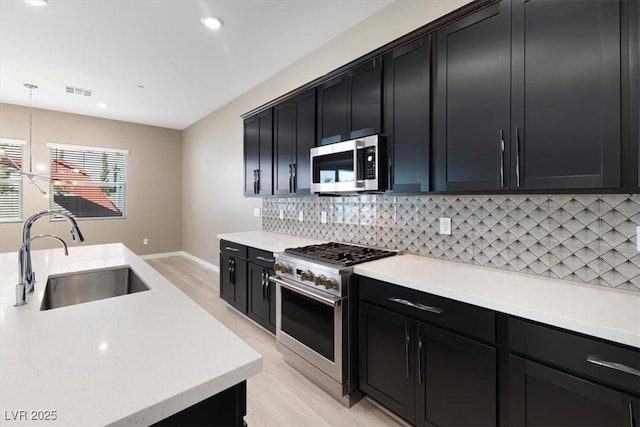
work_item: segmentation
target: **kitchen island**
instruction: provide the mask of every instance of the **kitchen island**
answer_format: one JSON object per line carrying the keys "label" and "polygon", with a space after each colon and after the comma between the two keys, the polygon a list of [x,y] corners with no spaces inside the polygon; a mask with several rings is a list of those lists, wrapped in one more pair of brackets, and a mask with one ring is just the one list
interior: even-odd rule
{"label": "kitchen island", "polygon": [[[165,419],[215,395],[239,385],[262,369],[262,357],[161,275],[122,244],[69,247],[69,256],[65,257],[62,249],[32,251],[33,268],[37,279],[34,293],[27,296],[28,305],[14,307],[18,268],[17,253],[0,253],[0,414],[3,425],[149,425]],[[128,266],[151,288],[146,291],[43,311],[40,308],[48,276],[88,270],[111,268],[118,266]]]}

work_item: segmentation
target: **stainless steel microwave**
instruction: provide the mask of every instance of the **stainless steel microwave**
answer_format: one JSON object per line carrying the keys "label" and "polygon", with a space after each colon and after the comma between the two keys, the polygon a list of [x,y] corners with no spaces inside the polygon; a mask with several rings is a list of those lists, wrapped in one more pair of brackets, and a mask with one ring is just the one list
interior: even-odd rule
{"label": "stainless steel microwave", "polygon": [[378,134],[366,137],[312,148],[310,161],[311,167],[311,191],[315,193],[350,193],[366,191],[381,191],[387,188],[387,180],[386,151]]}

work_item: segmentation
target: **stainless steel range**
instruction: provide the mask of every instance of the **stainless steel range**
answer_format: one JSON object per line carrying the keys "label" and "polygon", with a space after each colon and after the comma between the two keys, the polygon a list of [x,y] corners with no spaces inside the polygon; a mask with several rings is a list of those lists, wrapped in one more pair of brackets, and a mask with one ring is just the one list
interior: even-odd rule
{"label": "stainless steel range", "polygon": [[286,361],[321,386],[348,407],[361,398],[357,386],[356,349],[355,312],[356,304],[349,305],[350,288],[354,265],[397,254],[398,252],[348,244],[331,242],[323,244],[286,249],[283,253],[277,253],[274,267],[276,274],[269,279],[277,284],[276,297],[276,332],[277,346]]}

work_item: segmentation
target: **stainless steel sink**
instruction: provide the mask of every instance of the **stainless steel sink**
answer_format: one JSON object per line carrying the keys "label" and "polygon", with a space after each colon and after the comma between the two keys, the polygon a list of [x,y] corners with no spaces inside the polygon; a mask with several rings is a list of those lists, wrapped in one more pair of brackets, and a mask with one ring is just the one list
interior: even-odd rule
{"label": "stainless steel sink", "polygon": [[46,310],[130,294],[149,290],[149,288],[128,265],[114,268],[77,272],[50,276],[47,281],[40,310]]}

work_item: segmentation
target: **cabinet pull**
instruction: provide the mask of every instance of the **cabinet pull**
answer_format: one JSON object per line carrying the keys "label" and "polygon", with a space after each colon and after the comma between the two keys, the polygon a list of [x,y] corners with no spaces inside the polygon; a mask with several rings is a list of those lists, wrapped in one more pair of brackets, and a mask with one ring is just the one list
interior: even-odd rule
{"label": "cabinet pull", "polygon": [[270,259],[260,256],[257,256],[256,259],[262,261],[271,263],[275,262],[275,259],[272,258]]}
{"label": "cabinet pull", "polygon": [[441,314],[445,311],[439,307],[429,306],[419,303],[414,303],[405,299],[397,298],[389,298],[389,301],[395,302],[425,311],[435,314]]}
{"label": "cabinet pull", "polygon": [[516,186],[520,188],[520,145],[519,128],[517,127],[515,128],[516,134],[516,164],[515,168],[516,176]]}
{"label": "cabinet pull", "polygon": [[289,169],[289,193],[292,193],[292,183],[293,171],[292,164],[290,164],[288,165]]}
{"label": "cabinet pull", "polygon": [[630,427],[634,427],[633,411],[632,402],[630,402],[628,403],[629,411],[629,425]]}
{"label": "cabinet pull", "polygon": [[262,298],[264,302],[266,300],[265,293],[265,272],[266,271],[262,270],[261,275],[262,294]]}
{"label": "cabinet pull", "polygon": [[418,375],[418,384],[422,384],[423,380],[422,379],[422,351],[423,347],[421,329],[419,325],[418,327],[418,333],[417,340],[418,353],[417,351],[418,359],[417,363]]}
{"label": "cabinet pull", "polygon": [[410,337],[408,327],[408,322],[405,321],[405,351],[406,373],[406,377],[409,378],[410,376],[409,357]]}
{"label": "cabinet pull", "polygon": [[500,152],[499,150],[500,164],[499,168],[500,176],[500,180],[499,184],[500,188],[504,188],[504,157],[505,145],[504,140],[503,131],[504,130],[500,129]]}
{"label": "cabinet pull", "polygon": [[266,302],[270,303],[270,297],[269,293],[270,287],[270,279],[269,272],[267,271],[265,271],[265,293],[266,297],[265,298]]}
{"label": "cabinet pull", "polygon": [[593,364],[601,366],[631,374],[640,377],[640,370],[635,369],[631,367],[615,362],[605,361],[596,356],[592,355],[588,355],[586,361]]}
{"label": "cabinet pull", "polygon": [[257,180],[258,172],[255,168],[253,171],[253,193],[256,194],[257,194]]}
{"label": "cabinet pull", "polygon": [[292,164],[292,183],[291,185],[292,191],[290,192],[295,193],[297,192],[297,166],[294,162],[294,164]]}
{"label": "cabinet pull", "polygon": [[232,258],[230,258],[229,261],[229,278],[230,284],[235,286],[235,260]]}
{"label": "cabinet pull", "polygon": [[239,252],[239,249],[237,248],[227,246],[226,245],[225,250],[233,252]]}
{"label": "cabinet pull", "polygon": [[256,177],[257,175],[256,182],[256,190],[255,194],[259,194],[260,192],[260,169],[257,169],[256,172]]}

